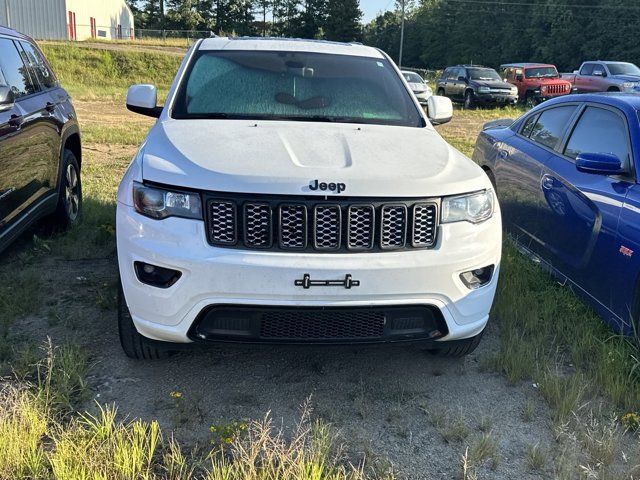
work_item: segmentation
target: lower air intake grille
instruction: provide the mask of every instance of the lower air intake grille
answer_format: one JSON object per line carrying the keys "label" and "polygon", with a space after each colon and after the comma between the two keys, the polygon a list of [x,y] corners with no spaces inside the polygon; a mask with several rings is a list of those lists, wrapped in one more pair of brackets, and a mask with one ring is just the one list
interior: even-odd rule
{"label": "lower air intake grille", "polygon": [[371,343],[391,341],[404,341],[414,339],[433,339],[445,336],[448,332],[447,325],[439,308],[429,305],[390,306],[382,307],[286,307],[251,305],[212,305],[207,307],[197,316],[188,333],[188,337],[195,341],[219,341],[279,343]]}
{"label": "lower air intake grille", "polygon": [[384,332],[385,316],[383,311],[290,311],[280,310],[271,312],[265,312],[262,318],[260,337],[267,339],[351,339],[380,337]]}

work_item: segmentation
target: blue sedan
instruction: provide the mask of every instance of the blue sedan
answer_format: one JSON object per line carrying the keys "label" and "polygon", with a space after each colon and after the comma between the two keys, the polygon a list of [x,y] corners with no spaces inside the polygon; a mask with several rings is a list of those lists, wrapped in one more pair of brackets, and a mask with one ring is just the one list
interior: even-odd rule
{"label": "blue sedan", "polygon": [[538,259],[563,281],[573,286],[575,291],[584,297],[615,330],[629,334],[640,327],[640,184],[640,96],[619,93],[564,96],[541,104],[514,122],[497,121],[486,124],[477,140],[473,158],[486,172],[494,183],[502,209],[504,226],[521,247]]}

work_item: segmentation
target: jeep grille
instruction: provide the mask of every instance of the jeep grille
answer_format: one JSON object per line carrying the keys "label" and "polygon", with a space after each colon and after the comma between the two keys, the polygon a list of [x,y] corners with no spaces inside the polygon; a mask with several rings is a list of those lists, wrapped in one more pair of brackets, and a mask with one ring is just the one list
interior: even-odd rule
{"label": "jeep grille", "polygon": [[274,249],[284,251],[311,251],[331,253],[358,252],[407,249],[432,248],[436,243],[438,227],[437,222],[438,202],[430,199],[389,202],[382,200],[353,201],[307,197],[284,197],[266,196],[260,198],[244,195],[221,194],[214,197],[206,194],[208,243],[219,247],[257,249]]}

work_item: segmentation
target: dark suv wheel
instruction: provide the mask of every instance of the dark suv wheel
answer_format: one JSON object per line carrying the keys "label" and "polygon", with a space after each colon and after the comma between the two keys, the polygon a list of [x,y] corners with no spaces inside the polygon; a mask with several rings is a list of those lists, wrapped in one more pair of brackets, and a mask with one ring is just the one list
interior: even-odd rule
{"label": "dark suv wheel", "polygon": [[475,103],[474,93],[470,90],[466,92],[464,100],[464,108],[467,109],[471,109],[475,108],[476,102]]}
{"label": "dark suv wheel", "polygon": [[139,333],[134,324],[122,290],[122,286],[120,285],[118,293],[117,308],[118,306],[118,322],[120,342],[125,354],[130,358],[138,360],[151,360],[167,358],[171,353],[168,349],[162,348]]}
{"label": "dark suv wheel", "polygon": [[64,231],[72,227],[80,221],[82,206],[82,191],[80,169],[77,159],[72,151],[65,149],[62,155],[61,183],[58,202],[56,209],[53,215],[52,221],[54,228]]}

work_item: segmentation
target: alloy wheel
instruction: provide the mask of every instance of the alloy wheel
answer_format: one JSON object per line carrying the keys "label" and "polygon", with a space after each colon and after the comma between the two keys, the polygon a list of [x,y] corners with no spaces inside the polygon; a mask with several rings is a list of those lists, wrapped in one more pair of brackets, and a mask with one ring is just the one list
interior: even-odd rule
{"label": "alloy wheel", "polygon": [[67,167],[65,175],[64,195],[65,207],[69,220],[74,221],[77,219],[79,213],[80,203],[80,193],[77,170],[71,163]]}

